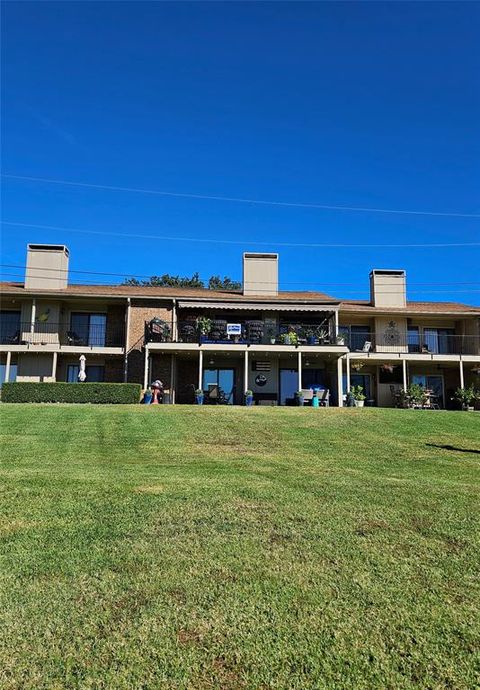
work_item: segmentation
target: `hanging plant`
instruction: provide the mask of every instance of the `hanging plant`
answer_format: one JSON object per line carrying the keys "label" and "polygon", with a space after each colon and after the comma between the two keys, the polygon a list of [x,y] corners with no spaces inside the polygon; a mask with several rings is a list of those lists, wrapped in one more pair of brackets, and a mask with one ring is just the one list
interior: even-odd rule
{"label": "hanging plant", "polygon": [[383,371],[389,373],[393,373],[394,368],[393,365],[387,364],[383,364],[381,368],[382,368]]}
{"label": "hanging plant", "polygon": [[353,370],[358,372],[359,371],[364,367],[364,363],[362,362],[354,362],[350,365]]}

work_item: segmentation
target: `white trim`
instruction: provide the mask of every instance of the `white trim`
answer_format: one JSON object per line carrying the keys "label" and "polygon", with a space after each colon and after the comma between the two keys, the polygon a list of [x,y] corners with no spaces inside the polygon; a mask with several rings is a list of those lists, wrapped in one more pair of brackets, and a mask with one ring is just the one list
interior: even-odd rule
{"label": "white trim", "polygon": [[203,352],[200,348],[199,353],[199,362],[198,383],[198,389],[204,390],[203,389]]}
{"label": "white trim", "polygon": [[459,362],[460,382],[460,388],[464,389],[464,375],[463,362],[461,358]]}
{"label": "white trim", "polygon": [[5,377],[4,382],[9,382],[11,363],[11,351],[7,351],[6,361],[5,372]]}
{"label": "white trim", "polygon": [[298,352],[298,390],[301,391],[302,389],[302,352],[300,349]]}
{"label": "white trim", "polygon": [[338,407],[343,407],[343,358],[339,357],[337,361],[337,383],[338,403]]}

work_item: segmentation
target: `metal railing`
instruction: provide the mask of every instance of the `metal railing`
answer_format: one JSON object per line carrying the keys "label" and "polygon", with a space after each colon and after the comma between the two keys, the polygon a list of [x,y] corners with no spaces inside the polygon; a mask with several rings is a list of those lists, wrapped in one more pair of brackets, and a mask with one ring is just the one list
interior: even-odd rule
{"label": "metal railing", "polygon": [[[337,345],[333,326],[329,324],[281,324],[272,328],[271,323],[258,320],[247,320],[236,324],[237,330],[230,328],[226,320],[204,319],[199,321],[193,320],[182,320],[177,323],[177,337],[176,342],[187,343],[244,344],[281,344],[294,346],[303,345]],[[172,329],[170,324],[159,321],[155,323],[145,322],[145,342],[172,342]]]}
{"label": "metal railing", "polygon": [[80,328],[72,328],[64,324],[35,322],[33,325],[29,322],[18,324],[18,329],[10,328],[0,333],[0,345],[49,345],[95,347],[123,347],[125,343],[125,330],[123,325],[104,324],[94,324]]}
{"label": "metal railing", "polygon": [[467,335],[435,335],[429,334],[424,337],[383,334],[362,334],[356,333],[354,334],[345,334],[345,342],[351,352],[359,352],[429,354],[446,354],[480,355],[480,337]]}

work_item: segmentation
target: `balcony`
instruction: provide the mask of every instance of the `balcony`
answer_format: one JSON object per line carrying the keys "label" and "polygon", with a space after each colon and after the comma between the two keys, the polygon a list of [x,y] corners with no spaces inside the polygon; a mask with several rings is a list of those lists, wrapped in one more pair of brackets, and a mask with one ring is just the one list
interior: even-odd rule
{"label": "balcony", "polygon": [[434,335],[430,333],[423,338],[406,336],[401,334],[389,339],[385,334],[351,333],[345,333],[345,342],[351,352],[380,353],[420,354],[461,355],[480,355],[480,337],[467,335]]}
{"label": "balcony", "polygon": [[145,323],[145,343],[167,343],[172,342],[198,344],[208,344],[245,345],[258,344],[285,345],[294,347],[299,345],[320,346],[340,345],[335,336],[334,322],[330,319],[326,319],[321,323],[282,323],[278,324],[259,320],[247,320],[233,324],[223,320],[203,318],[179,321],[177,325],[177,340],[173,339],[172,328],[169,323],[156,319]]}
{"label": "balcony", "polygon": [[125,331],[123,325],[100,325],[90,324],[89,328],[72,330],[71,327],[56,323],[42,323],[36,322],[35,324],[27,323],[19,323],[17,328],[5,329],[0,335],[0,344],[15,346],[21,345],[30,346],[66,346],[91,348],[124,347],[125,339]]}

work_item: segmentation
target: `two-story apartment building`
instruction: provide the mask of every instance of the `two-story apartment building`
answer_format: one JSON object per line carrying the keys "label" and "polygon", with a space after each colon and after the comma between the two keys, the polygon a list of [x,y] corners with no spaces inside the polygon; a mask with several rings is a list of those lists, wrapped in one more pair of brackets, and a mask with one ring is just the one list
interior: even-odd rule
{"label": "two-story apartment building", "polygon": [[257,404],[293,404],[296,391],[317,387],[327,391],[330,404],[343,405],[345,392],[352,385],[362,385],[371,404],[394,406],[397,391],[415,381],[434,391],[439,407],[449,407],[454,388],[480,381],[480,308],[452,302],[411,302],[406,299],[406,276],[403,270],[371,270],[369,300],[345,300],[317,292],[283,292],[278,290],[278,254],[245,253],[243,257],[243,285],[240,291],[229,291],[113,285],[68,284],[69,251],[64,245],[29,245],[24,283],[1,283],[2,300],[0,316],[0,381],[78,381],[79,357],[85,355],[87,381],[140,382],[145,388],[155,379],[163,380],[169,403],[193,403],[196,387],[221,398],[226,404],[241,404],[245,390],[252,390]]}

